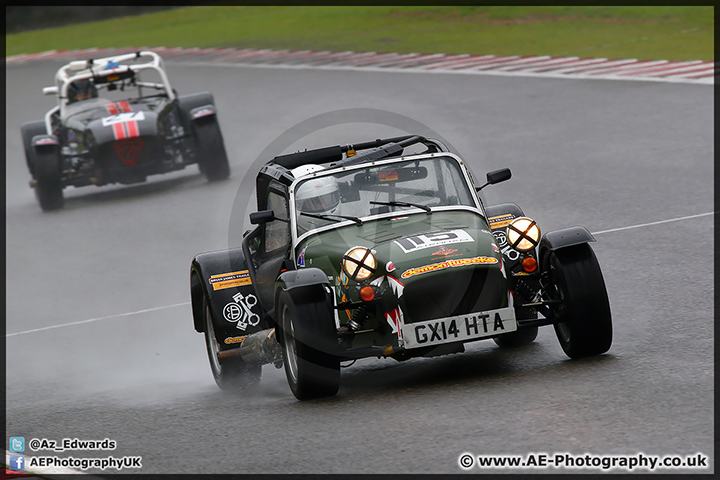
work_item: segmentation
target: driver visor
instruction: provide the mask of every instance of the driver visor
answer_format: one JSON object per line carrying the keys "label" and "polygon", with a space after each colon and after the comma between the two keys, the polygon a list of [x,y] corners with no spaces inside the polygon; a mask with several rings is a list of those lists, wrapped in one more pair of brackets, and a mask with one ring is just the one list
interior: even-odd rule
{"label": "driver visor", "polygon": [[299,210],[308,213],[322,213],[331,211],[339,205],[340,201],[339,191],[338,190],[316,197],[303,200]]}

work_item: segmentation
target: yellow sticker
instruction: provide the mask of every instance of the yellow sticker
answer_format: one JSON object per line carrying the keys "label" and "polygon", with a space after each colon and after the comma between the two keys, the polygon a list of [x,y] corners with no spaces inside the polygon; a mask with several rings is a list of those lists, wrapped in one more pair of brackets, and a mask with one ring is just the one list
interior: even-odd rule
{"label": "yellow sticker", "polygon": [[242,336],[240,337],[230,337],[225,339],[224,343],[227,344],[241,343],[247,336]]}
{"label": "yellow sticker", "polygon": [[402,274],[402,278],[408,278],[415,275],[427,273],[448,268],[466,266],[466,265],[489,264],[493,264],[498,263],[498,258],[490,257],[481,256],[481,257],[470,258],[454,260],[450,260],[440,263],[433,264],[415,268],[411,268],[407,270]]}
{"label": "yellow sticker", "polygon": [[489,225],[492,230],[505,227],[510,224],[515,217],[511,214],[506,214],[502,215],[488,218]]}
{"label": "yellow sticker", "polygon": [[248,270],[233,272],[223,274],[213,275],[209,278],[209,283],[213,286],[213,290],[217,290],[253,284]]}

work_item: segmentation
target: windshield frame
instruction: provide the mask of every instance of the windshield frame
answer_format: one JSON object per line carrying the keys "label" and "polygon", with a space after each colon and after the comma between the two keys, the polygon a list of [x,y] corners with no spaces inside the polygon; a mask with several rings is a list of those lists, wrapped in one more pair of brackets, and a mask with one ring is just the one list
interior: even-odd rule
{"label": "windshield frame", "polygon": [[[407,156],[358,164],[359,165],[345,166],[321,171],[316,174],[301,177],[293,181],[289,188],[289,205],[291,234],[293,250],[303,240],[309,236],[347,226],[358,226],[353,220],[342,220],[310,230],[298,236],[297,223],[297,212],[295,202],[295,190],[298,184],[308,178],[330,176],[339,173],[344,173],[368,168],[368,166],[375,167],[397,163],[405,163],[410,161],[441,158],[445,158],[456,163],[468,189],[474,206],[464,205],[449,205],[432,207],[433,214],[437,212],[462,210],[476,213],[487,219],[483,206],[463,161],[455,154],[448,152],[435,153]],[[364,223],[396,217],[400,214],[397,210],[383,213],[369,214],[358,218]],[[403,207],[402,215],[412,215],[416,214],[429,215],[426,211],[417,207]]]}

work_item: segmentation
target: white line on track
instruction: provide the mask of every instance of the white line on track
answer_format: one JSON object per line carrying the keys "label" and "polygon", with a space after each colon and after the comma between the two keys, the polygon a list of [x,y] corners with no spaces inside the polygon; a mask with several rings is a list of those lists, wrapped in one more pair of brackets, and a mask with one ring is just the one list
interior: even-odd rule
{"label": "white line on track", "polygon": [[94,322],[104,320],[129,316],[150,312],[177,307],[190,305],[190,302],[185,302],[176,304],[152,308],[131,312],[94,318],[80,321],[57,325],[8,334],[5,337],[11,337],[25,334],[32,333],[70,326]]}
{"label": "white line on track", "polygon": [[594,235],[607,233],[620,231],[637,228],[655,225],[667,223],[677,221],[695,218],[712,215],[716,212],[709,212],[707,213],[688,216],[671,219],[648,223],[618,228],[595,232],[592,232]]}
{"label": "white line on track", "polygon": [[[43,331],[64,327],[117,318],[129,316],[156,311],[190,305],[190,302],[184,302],[175,304],[119,314],[101,317],[63,324],[35,329],[7,334],[6,337],[10,337]],[[698,218],[715,214],[714,211],[705,213],[681,217],[659,221],[617,228],[594,232],[593,235],[597,235],[602,234],[644,227],[672,222]]]}

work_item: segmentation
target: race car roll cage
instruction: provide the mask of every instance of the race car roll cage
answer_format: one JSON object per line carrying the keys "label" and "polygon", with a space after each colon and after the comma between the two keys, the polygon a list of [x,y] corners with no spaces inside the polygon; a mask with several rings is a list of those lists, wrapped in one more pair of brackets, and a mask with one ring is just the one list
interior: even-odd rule
{"label": "race car roll cage", "polygon": [[[147,87],[162,90],[171,102],[177,97],[166,74],[163,60],[157,53],[150,51],[137,51],[137,52],[95,59],[79,60],[73,61],[65,65],[58,70],[55,76],[56,85],[51,87],[43,87],[43,95],[57,95],[58,105],[46,113],[45,118],[47,133],[52,135],[52,116],[59,112],[62,117],[68,103],[68,89],[71,84],[76,81],[92,79],[94,84],[100,89],[105,88],[112,89],[116,82],[130,79],[130,84],[137,86],[141,96],[141,87]],[[135,81],[135,73],[144,70],[152,70],[158,73],[163,83]],[[135,64],[123,64],[120,62],[149,58],[148,62]]]}

